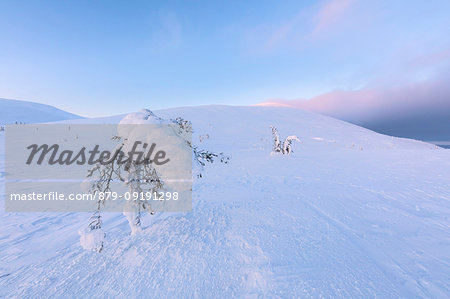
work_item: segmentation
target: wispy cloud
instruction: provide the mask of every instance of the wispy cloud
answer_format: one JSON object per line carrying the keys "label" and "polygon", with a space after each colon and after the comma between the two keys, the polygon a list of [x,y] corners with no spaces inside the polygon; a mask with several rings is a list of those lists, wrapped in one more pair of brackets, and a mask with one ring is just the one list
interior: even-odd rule
{"label": "wispy cloud", "polygon": [[354,0],[331,0],[323,5],[315,16],[313,16],[313,21],[315,22],[315,26],[311,33],[312,36],[330,28],[342,19],[356,1]]}
{"label": "wispy cloud", "polygon": [[171,12],[160,11],[156,17],[156,26],[155,30],[151,32],[150,39],[150,45],[151,49],[157,51],[166,50],[170,48],[178,46],[181,42],[182,34],[182,24],[180,20],[177,15]]}
{"label": "wispy cloud", "polygon": [[273,33],[269,35],[269,37],[265,45],[266,50],[271,50],[275,48],[281,43],[282,43],[288,38],[290,34],[292,34],[293,29],[297,23],[298,15],[297,16],[288,22],[287,22],[276,28],[275,29]]}
{"label": "wispy cloud", "polygon": [[356,0],[331,0],[312,7],[304,8],[289,18],[277,23],[270,25],[265,24],[259,27],[253,28],[247,30],[247,43],[255,52],[268,53],[284,47],[296,48],[308,41],[327,31],[335,28],[344,18],[349,11]]}

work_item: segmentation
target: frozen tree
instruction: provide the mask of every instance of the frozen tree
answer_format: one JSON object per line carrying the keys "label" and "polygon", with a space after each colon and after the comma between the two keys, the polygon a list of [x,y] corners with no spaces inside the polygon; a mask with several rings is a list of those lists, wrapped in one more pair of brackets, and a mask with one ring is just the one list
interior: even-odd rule
{"label": "frozen tree", "polygon": [[282,148],[281,145],[280,140],[277,129],[275,127],[271,126],[273,138],[274,139],[273,146],[273,152],[278,153],[282,152]]}
{"label": "frozen tree", "polygon": [[300,142],[300,140],[297,136],[293,135],[291,135],[285,138],[284,142],[281,144],[279,135],[277,130],[275,127],[271,126],[274,143],[273,141],[273,152],[276,153],[280,153],[284,155],[288,155],[292,153],[292,141],[296,141]]}
{"label": "frozen tree", "polygon": [[289,136],[288,136],[283,143],[283,154],[289,155],[292,151],[291,147],[292,141],[295,141],[300,142],[300,140],[297,136],[293,135]]}
{"label": "frozen tree", "polygon": [[[130,194],[140,194],[148,192],[155,194],[167,190],[160,173],[147,161],[138,161],[126,155],[128,149],[132,147],[135,140],[127,136],[127,131],[112,138],[119,143],[113,152],[123,153],[107,164],[98,163],[88,171],[87,177],[88,181],[88,191],[93,194],[106,194],[113,191],[111,183],[115,181],[121,182],[127,186]],[[193,159],[195,163],[200,169],[196,177],[202,177],[201,173],[204,166],[208,163],[212,163],[217,159],[223,163],[228,163],[229,158],[222,153],[217,154],[212,152],[200,149],[193,145],[188,137],[192,132],[192,123],[181,118],[177,118],[173,120],[166,121],[156,116],[150,110],[142,110],[141,112],[126,116],[121,123],[128,124],[152,123],[165,124],[170,124],[175,132],[192,151]],[[103,248],[104,244],[103,240],[105,235],[102,229],[102,220],[101,211],[106,202],[105,198],[98,197],[96,210],[90,218],[90,222],[86,230],[82,232],[80,240],[84,248],[100,252]],[[138,198],[135,200],[130,200],[126,202],[124,213],[129,223],[132,234],[141,231],[141,214],[146,210],[151,214],[155,214],[148,200]],[[119,163],[118,160],[125,161],[130,161],[130,163]]]}

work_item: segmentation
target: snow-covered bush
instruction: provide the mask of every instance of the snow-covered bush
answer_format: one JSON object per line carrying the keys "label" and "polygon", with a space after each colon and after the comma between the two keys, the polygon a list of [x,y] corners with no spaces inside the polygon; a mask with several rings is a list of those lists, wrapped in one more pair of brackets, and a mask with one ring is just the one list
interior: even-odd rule
{"label": "snow-covered bush", "polygon": [[[144,163],[131,159],[130,163],[120,163],[116,160],[124,158],[126,162],[131,157],[123,156],[106,164],[98,163],[87,173],[88,184],[87,188],[90,193],[104,193],[113,192],[111,183],[116,180],[125,184],[131,194],[135,193],[139,194],[149,192],[153,194],[165,190],[166,184],[161,174],[153,167],[152,163]],[[200,178],[204,166],[208,163],[212,163],[217,159],[223,163],[227,164],[230,158],[221,153],[215,153],[195,147],[188,136],[192,135],[192,123],[179,117],[167,121],[157,116],[148,110],[144,109],[139,112],[127,115],[119,124],[170,124],[176,136],[180,138],[181,145],[192,151],[193,159],[196,163],[197,177]],[[107,202],[99,197],[97,204],[97,209],[90,219],[90,224],[81,234],[80,240],[84,248],[100,252],[103,247],[103,239],[105,235],[102,229],[101,208]],[[141,230],[141,214],[146,210],[151,214],[155,214],[148,200],[142,199],[126,201],[123,213],[127,219],[133,235]],[[123,128],[119,127],[117,135],[112,139],[119,142],[113,152],[128,153],[136,140],[145,140],[149,138],[148,131],[131,130],[127,127]]]}
{"label": "snow-covered bush", "polygon": [[292,141],[296,141],[300,142],[300,140],[297,136],[293,135],[287,136],[282,144],[277,130],[275,127],[271,126],[273,138],[273,153],[280,153],[284,155],[288,155],[293,152],[292,151]]}

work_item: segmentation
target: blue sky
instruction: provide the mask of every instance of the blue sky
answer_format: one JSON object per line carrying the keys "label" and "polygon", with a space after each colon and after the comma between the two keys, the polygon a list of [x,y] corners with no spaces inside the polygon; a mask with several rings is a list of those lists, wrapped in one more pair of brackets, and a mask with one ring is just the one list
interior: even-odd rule
{"label": "blue sky", "polygon": [[307,99],[338,90],[351,91],[369,88],[384,89],[439,78],[448,74],[450,63],[450,1],[385,1],[330,0],[322,1],[116,1],[0,1],[0,97],[41,102],[84,116],[96,116],[123,113],[143,108],[155,109],[167,107],[210,104],[249,105],[276,99]]}

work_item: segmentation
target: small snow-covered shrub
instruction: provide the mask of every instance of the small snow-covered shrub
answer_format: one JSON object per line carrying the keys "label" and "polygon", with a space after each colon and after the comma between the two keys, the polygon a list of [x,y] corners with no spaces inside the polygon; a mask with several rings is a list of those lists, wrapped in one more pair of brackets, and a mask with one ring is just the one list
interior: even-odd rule
{"label": "small snow-covered shrub", "polygon": [[288,155],[292,153],[292,141],[296,141],[300,142],[300,139],[295,135],[291,135],[285,138],[285,139],[283,143],[281,143],[279,135],[277,130],[275,127],[271,126],[273,138],[273,148],[272,152],[275,153],[280,153],[284,155]]}

